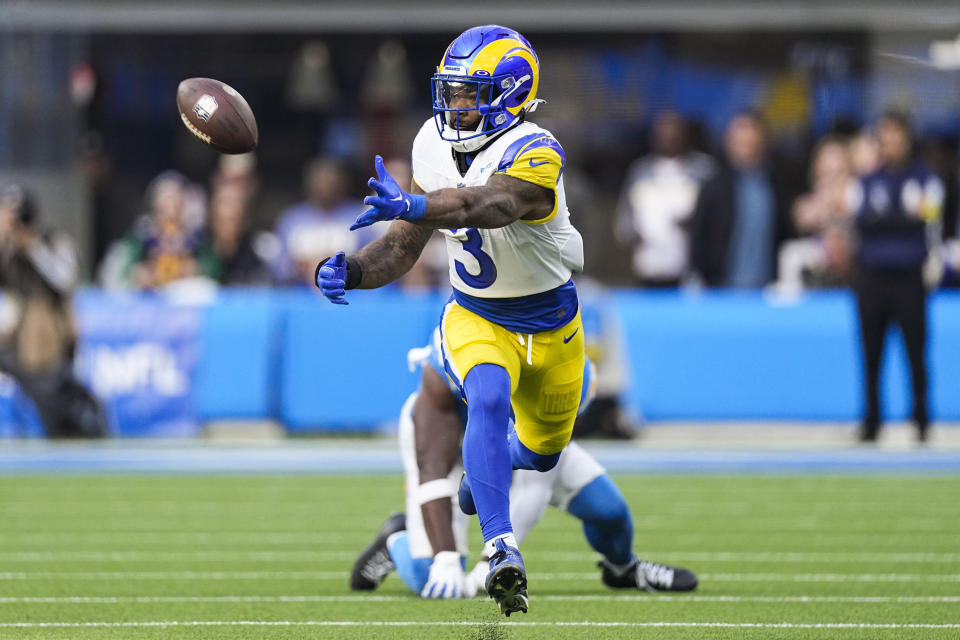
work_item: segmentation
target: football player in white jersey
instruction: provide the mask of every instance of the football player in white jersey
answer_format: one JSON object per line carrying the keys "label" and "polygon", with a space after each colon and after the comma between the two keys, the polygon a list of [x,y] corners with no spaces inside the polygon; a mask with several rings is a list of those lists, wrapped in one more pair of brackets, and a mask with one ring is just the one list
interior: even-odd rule
{"label": "football player in white jersey", "polygon": [[[576,289],[570,276],[583,267],[583,243],[567,212],[562,177],[565,154],[553,135],[525,119],[538,104],[539,62],[531,44],[518,32],[495,24],[468,29],[449,45],[432,80],[434,117],[425,123],[412,145],[413,181],[409,192],[403,190],[376,159],[377,177],[368,183],[377,193],[364,199],[370,208],[359,216],[352,229],[394,219],[387,233],[347,258],[342,251],[318,266],[316,280],[324,295],[334,303],[345,304],[346,289],[380,287],[400,277],[414,264],[434,228],[446,236],[453,294],[441,317],[442,344],[446,370],[468,404],[468,423],[461,453],[466,473],[460,489],[460,507],[466,514],[478,513],[491,564],[486,589],[504,614],[527,610],[526,574],[511,524],[508,493],[513,469],[550,470],[571,437],[582,387],[584,343]],[[515,435],[507,436],[511,408],[515,416]]]}
{"label": "football player in white jersey", "polygon": [[[398,439],[404,466],[406,494],[406,514],[392,514],[371,543],[360,554],[351,573],[352,590],[375,590],[394,568],[407,586],[423,598],[470,598],[485,584],[489,563],[481,560],[469,574],[465,574],[467,517],[453,508],[459,474],[459,444],[467,414],[456,389],[445,378],[437,329],[431,345],[409,352],[410,367],[423,366],[420,388],[409,397],[401,410]],[[544,513],[548,504],[566,511],[581,521],[590,546],[604,557],[600,562],[602,582],[610,587],[658,591],[691,591],[697,587],[697,576],[689,570],[639,559],[633,553],[633,524],[628,504],[602,466],[576,443],[569,444],[556,467],[545,473],[527,470],[515,470],[510,491],[511,516],[516,538],[521,542]],[[593,365],[587,360],[579,412],[585,411],[593,396]]]}

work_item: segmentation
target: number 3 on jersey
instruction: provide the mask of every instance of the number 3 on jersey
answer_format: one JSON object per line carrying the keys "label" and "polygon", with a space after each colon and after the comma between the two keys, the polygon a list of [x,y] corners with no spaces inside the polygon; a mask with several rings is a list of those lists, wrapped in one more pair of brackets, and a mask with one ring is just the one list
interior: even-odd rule
{"label": "number 3 on jersey", "polygon": [[482,238],[478,230],[470,227],[466,232],[466,239],[461,241],[462,249],[475,258],[480,268],[479,273],[475,275],[468,273],[466,266],[460,261],[455,259],[455,266],[458,276],[468,285],[476,289],[484,289],[493,284],[497,276],[497,269],[491,257],[482,250]]}

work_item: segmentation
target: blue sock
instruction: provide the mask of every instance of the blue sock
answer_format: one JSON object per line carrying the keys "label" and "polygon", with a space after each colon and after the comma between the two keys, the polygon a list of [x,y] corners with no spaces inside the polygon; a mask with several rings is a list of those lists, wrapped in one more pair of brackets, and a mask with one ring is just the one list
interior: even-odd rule
{"label": "blue sock", "polygon": [[511,428],[508,438],[512,468],[517,469],[534,470],[542,472],[548,471],[555,467],[559,460],[561,453],[551,454],[539,454],[534,452],[521,443],[517,435],[515,429]]}
{"label": "blue sock", "polygon": [[584,487],[570,502],[567,508],[568,512],[582,521],[585,535],[591,547],[600,553],[612,564],[620,566],[627,564],[633,559],[632,545],[633,537],[633,525],[630,511],[620,491],[608,475],[602,475]]}
{"label": "blue sock", "polygon": [[433,558],[413,558],[410,553],[409,538],[407,532],[401,532],[391,536],[388,540],[388,550],[397,572],[401,579],[415,594],[419,595],[427,581]]}
{"label": "blue sock", "polygon": [[499,535],[513,532],[509,516],[509,491],[512,475],[511,458],[507,440],[507,428],[510,412],[510,376],[502,366],[490,364],[480,364],[473,367],[466,375],[463,386],[467,402],[468,418],[462,451],[462,458],[478,514],[484,541],[488,541]]}

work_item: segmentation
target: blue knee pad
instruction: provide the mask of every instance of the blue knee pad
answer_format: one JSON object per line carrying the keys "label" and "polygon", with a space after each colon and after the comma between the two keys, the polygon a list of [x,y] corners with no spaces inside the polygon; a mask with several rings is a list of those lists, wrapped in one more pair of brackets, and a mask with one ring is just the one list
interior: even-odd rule
{"label": "blue knee pad", "polygon": [[409,536],[405,531],[390,537],[388,541],[388,550],[397,572],[402,580],[415,594],[419,595],[427,582],[433,558],[413,558],[410,553]]}
{"label": "blue knee pad", "polygon": [[529,449],[519,440],[515,428],[511,428],[508,438],[512,468],[517,469],[534,470],[542,472],[548,471],[556,466],[560,458],[561,453],[549,454],[539,454]]}
{"label": "blue knee pad", "polygon": [[632,518],[628,505],[617,487],[609,476],[605,474],[595,479],[584,487],[570,502],[567,511],[582,521],[585,535],[592,548],[601,553],[611,564],[624,565],[633,559],[632,545],[633,537],[633,527]]}

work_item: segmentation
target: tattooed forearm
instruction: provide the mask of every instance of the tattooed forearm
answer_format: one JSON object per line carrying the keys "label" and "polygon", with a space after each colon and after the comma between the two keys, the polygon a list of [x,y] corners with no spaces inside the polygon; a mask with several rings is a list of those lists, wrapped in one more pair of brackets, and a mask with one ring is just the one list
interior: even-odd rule
{"label": "tattooed forearm", "polygon": [[381,287],[403,276],[415,263],[432,232],[430,228],[418,227],[404,221],[397,220],[392,223],[386,234],[370,243],[351,256],[360,266],[362,275],[358,288],[369,289]]}
{"label": "tattooed forearm", "polygon": [[536,220],[548,216],[554,208],[554,194],[550,190],[531,183],[504,175],[493,175],[486,185],[456,189],[443,189],[429,193],[426,216],[417,222],[418,226],[434,228],[461,228],[465,227],[496,228],[505,226],[519,219]]}

